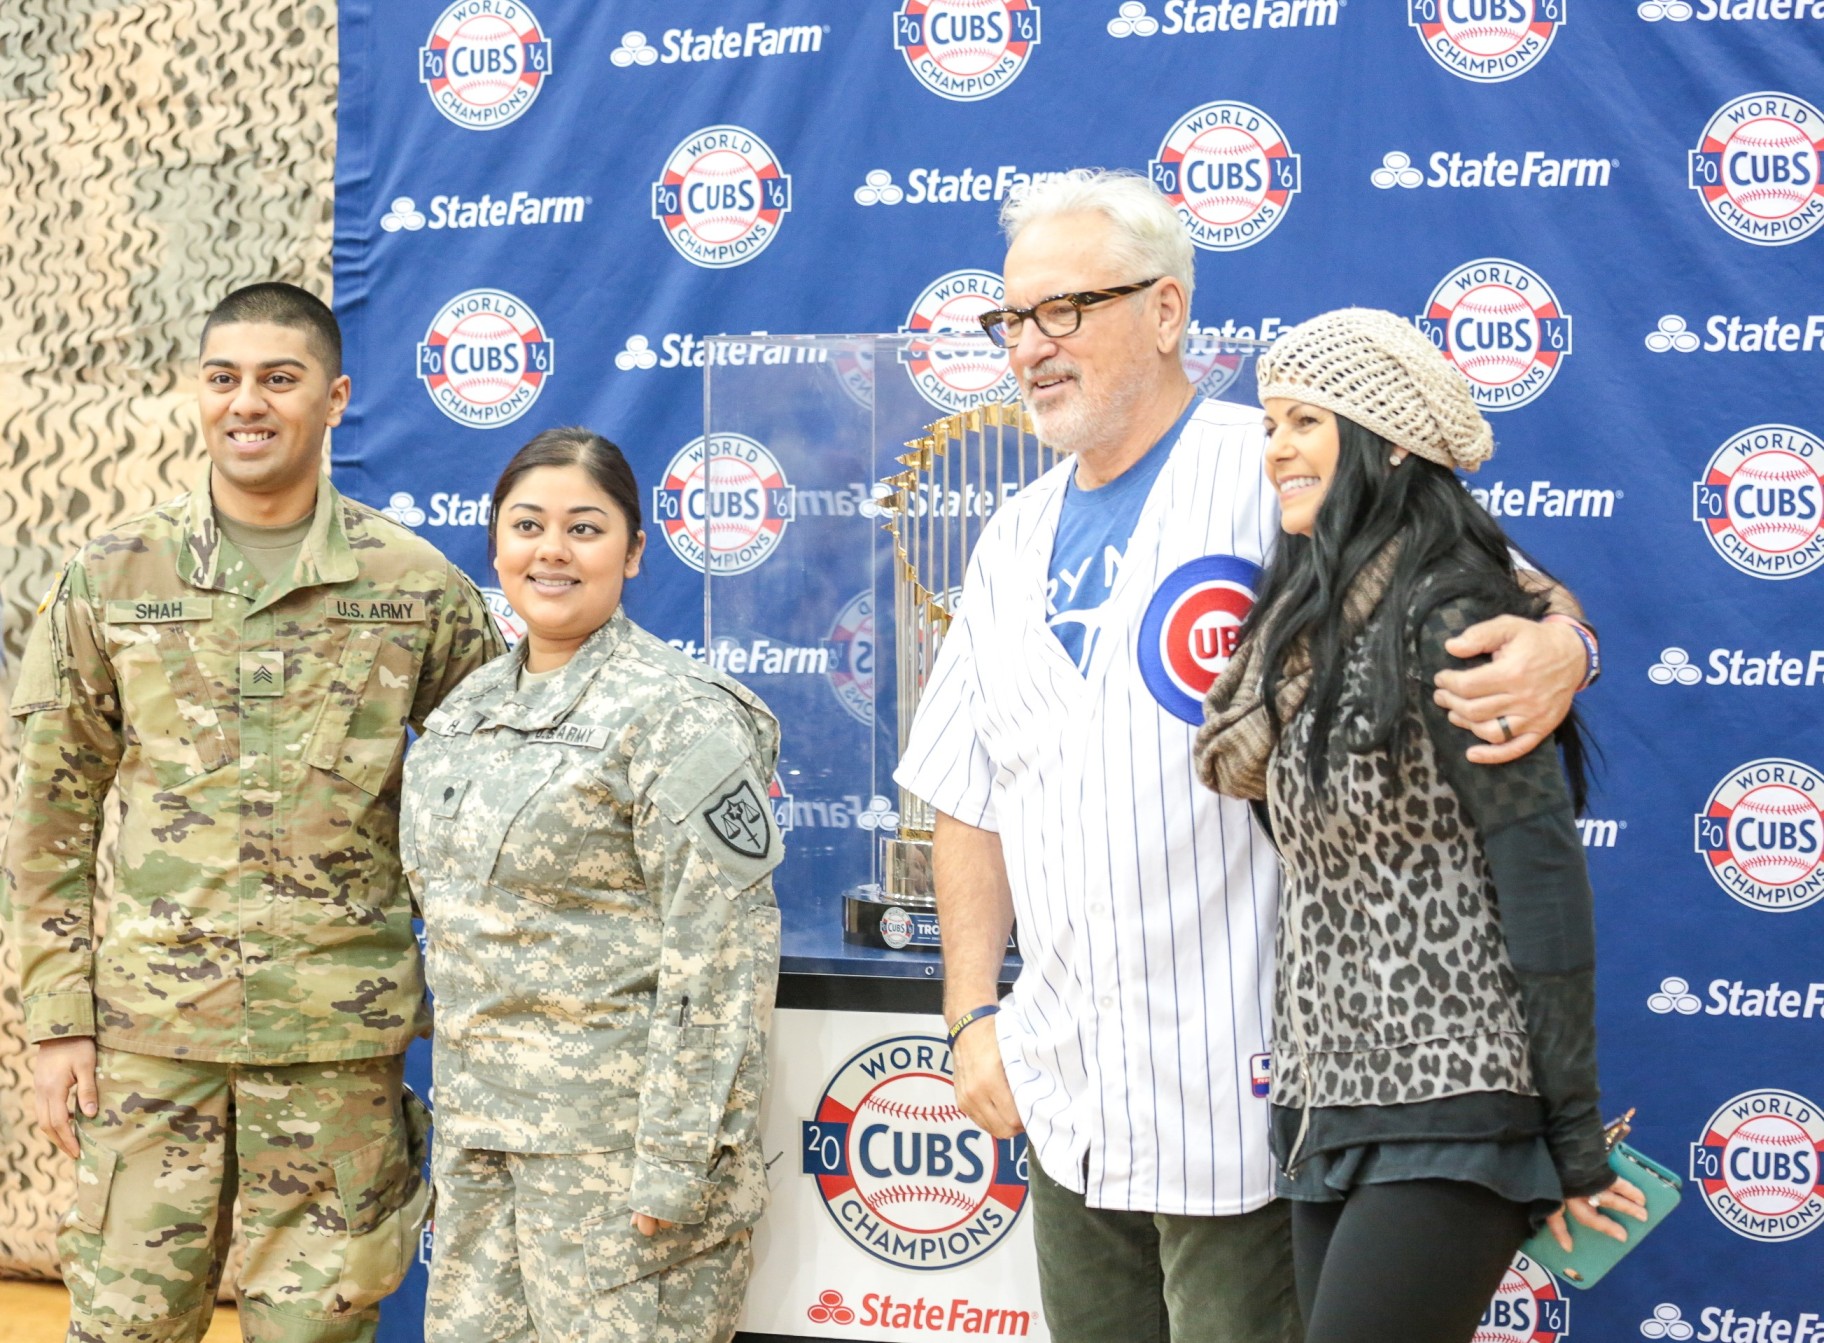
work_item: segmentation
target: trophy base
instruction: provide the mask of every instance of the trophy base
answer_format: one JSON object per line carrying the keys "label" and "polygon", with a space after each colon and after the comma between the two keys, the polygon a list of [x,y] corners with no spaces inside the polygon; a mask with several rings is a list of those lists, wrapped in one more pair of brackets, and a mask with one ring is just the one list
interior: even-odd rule
{"label": "trophy base", "polygon": [[896,897],[870,885],[853,889],[843,895],[843,937],[845,941],[880,948],[934,953],[940,951],[940,940],[934,902],[921,902],[903,895]]}

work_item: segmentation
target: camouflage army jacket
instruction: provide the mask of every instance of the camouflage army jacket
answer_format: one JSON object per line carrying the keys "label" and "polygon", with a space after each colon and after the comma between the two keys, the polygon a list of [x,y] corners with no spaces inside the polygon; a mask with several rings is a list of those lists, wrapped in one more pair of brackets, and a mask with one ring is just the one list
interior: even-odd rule
{"label": "camouflage army jacket", "polygon": [[[269,587],[215,526],[206,485],[89,543],[66,569],[31,635],[11,704],[21,729],[19,785],[3,863],[31,1040],[93,1035],[105,1046],[166,1057],[273,1064],[394,1054],[427,1026],[419,953],[396,847],[405,724],[421,722],[456,683],[504,647],[478,592],[436,549],[368,508],[344,499],[325,479],[291,580]],[[120,841],[112,879],[97,916],[96,843],[109,786]]]}
{"label": "camouflage army jacket", "polygon": [[553,678],[518,688],[523,650],[478,671],[433,714],[407,762],[402,852],[425,916],[429,975],[435,1001],[434,1074],[439,1140],[490,1150],[557,1153],[635,1148],[632,1209],[673,1222],[697,1223],[725,1170],[745,1167],[755,1141],[777,967],[779,923],[769,874],[783,855],[766,793],[778,750],[778,726],[764,704],[739,684],[667,647],[617,612]]}

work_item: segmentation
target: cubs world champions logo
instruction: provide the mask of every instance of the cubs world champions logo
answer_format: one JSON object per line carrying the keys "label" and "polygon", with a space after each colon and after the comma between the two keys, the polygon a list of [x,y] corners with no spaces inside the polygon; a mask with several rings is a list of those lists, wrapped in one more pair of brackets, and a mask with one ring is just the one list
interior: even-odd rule
{"label": "cubs world champions logo", "polygon": [[1819,775],[1811,767],[1791,759],[1765,758],[1739,766],[1719,782],[1695,820],[1697,853],[1705,859],[1714,880],[1735,900],[1752,908],[1770,912],[1786,912],[1804,908],[1824,897],[1824,856],[1819,849],[1824,833]]}
{"label": "cubs world champions logo", "polygon": [[497,587],[480,588],[484,601],[509,649],[516,647],[526,634],[525,622],[512,607],[504,592]]}
{"label": "cubs world champions logo", "polygon": [[417,373],[435,403],[448,417],[469,427],[490,428],[513,422],[533,406],[554,369],[554,347],[533,311],[514,295],[495,289],[473,289],[454,297],[438,311],[417,350]]}
{"label": "cubs world champions logo", "polygon": [[1529,403],[1545,391],[1572,348],[1572,324],[1549,285],[1537,273],[1513,261],[1486,257],[1460,266],[1445,277],[1433,291],[1416,325],[1466,378],[1477,405],[1485,411],[1510,410]]}
{"label": "cubs world champions logo", "polygon": [[756,134],[736,125],[709,126],[685,138],[669,155],[659,181],[652,186],[652,217],[661,222],[671,244],[688,262],[706,268],[729,268],[755,259],[777,236],[782,218],[791,208],[791,183],[772,150]]}
{"label": "cubs world champions logo", "polygon": [[1277,124],[1264,111],[1243,102],[1219,101],[1203,104],[1184,115],[1169,129],[1148,169],[1153,183],[1172,203],[1196,246],[1206,250],[1231,251],[1249,247],[1265,238],[1283,220],[1292,196],[1300,190],[1300,161]]}
{"label": "cubs world champions logo", "polygon": [[1176,717],[1198,726],[1203,723],[1203,698],[1229,661],[1238,643],[1241,625],[1253,607],[1260,567],[1236,556],[1215,555],[1194,559],[1171,572],[1154,592],[1143,617],[1137,651],[1143,681],[1161,706]]}
{"label": "cubs world champions logo", "polygon": [[443,11],[419,53],[419,77],[439,112],[455,124],[471,130],[490,130],[513,122],[531,107],[551,73],[551,46],[530,8],[516,0],[459,0]]}
{"label": "cubs world champions logo", "polygon": [[1762,92],[1742,96],[1724,105],[1710,119],[1689,159],[1689,186],[1701,194],[1706,210],[1717,224],[1740,239],[1761,246],[1784,245],[1805,238],[1824,224],[1824,158],[1824,115],[1814,104],[1784,93]]}
{"label": "cubs world champions logo", "polygon": [[1769,1242],[1793,1240],[1814,1230],[1824,1216],[1824,1189],[1820,1189],[1820,1160],[1824,1155],[1824,1115],[1804,1096],[1783,1090],[1765,1089],[1742,1093],[1722,1105],[1707,1123],[1702,1138],[1691,1146],[1690,1178],[1699,1183],[1705,1203],[1722,1223],[1745,1238]]}
{"label": "cubs world champions logo", "polygon": [[1824,562],[1824,441],[1791,425],[1757,425],[1736,434],[1718,448],[1694,489],[1694,515],[1719,555],[1738,570],[1758,578],[1781,580],[1808,573]]}
{"label": "cubs world champions logo", "polygon": [[1569,1303],[1552,1274],[1525,1254],[1515,1254],[1474,1333],[1474,1343],[1553,1343],[1569,1335]]}
{"label": "cubs world champions logo", "polygon": [[1027,1136],[997,1141],[977,1127],[956,1104],[949,1045],[940,1036],[906,1035],[875,1041],[840,1066],[819,1101],[814,1118],[802,1123],[802,1172],[815,1178],[820,1196],[836,1225],[863,1250],[887,1263],[920,1271],[954,1268],[987,1254],[1007,1236],[1022,1212],[1028,1193]]}
{"label": "cubs world champions logo", "polygon": [[763,444],[743,434],[716,434],[707,453],[703,436],[692,439],[674,455],[653,495],[653,515],[674,555],[694,569],[727,576],[755,569],[776,550],[795,511],[795,492],[777,459]]}
{"label": "cubs world champions logo", "polygon": [[1460,78],[1480,82],[1503,82],[1528,71],[1543,58],[1566,19],[1566,0],[1408,0],[1408,22],[1418,30],[1428,53],[1436,63]]}
{"label": "cubs world champions logo", "polygon": [[1032,0],[906,0],[894,17],[894,44],[919,82],[932,92],[952,101],[977,101],[1000,93],[1020,75],[1039,40],[1040,14]]}
{"label": "cubs world champions logo", "polygon": [[949,272],[928,285],[913,303],[902,331],[916,337],[899,355],[914,385],[925,400],[948,415],[990,402],[1003,403],[1016,397],[1018,388],[1006,351],[989,340],[977,320],[982,313],[1003,306],[1005,290],[1000,276],[986,270],[968,269]]}
{"label": "cubs world champions logo", "polygon": [[871,726],[874,720],[875,664],[875,624],[873,592],[864,588],[848,601],[837,615],[825,643],[832,653],[828,682],[841,707],[858,723]]}

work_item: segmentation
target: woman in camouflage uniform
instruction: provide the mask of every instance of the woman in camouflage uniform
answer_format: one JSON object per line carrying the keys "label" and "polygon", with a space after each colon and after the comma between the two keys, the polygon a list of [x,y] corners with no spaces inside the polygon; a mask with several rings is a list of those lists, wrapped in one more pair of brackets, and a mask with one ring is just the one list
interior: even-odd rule
{"label": "woman in camouflage uniform", "polygon": [[749,1230],[763,1209],[767,1184],[756,1128],[777,970],[778,918],[769,876],[782,851],[765,794],[779,745],[776,720],[751,692],[640,630],[619,607],[624,582],[637,574],[643,545],[638,487],[620,450],[585,429],[543,432],[511,460],[493,493],[492,540],[501,587],[528,630],[520,647],[475,673],[433,713],[407,764],[403,855],[425,919],[435,1012],[437,1230],[425,1329],[431,1343],[489,1340],[725,1340],[733,1333],[750,1267]]}

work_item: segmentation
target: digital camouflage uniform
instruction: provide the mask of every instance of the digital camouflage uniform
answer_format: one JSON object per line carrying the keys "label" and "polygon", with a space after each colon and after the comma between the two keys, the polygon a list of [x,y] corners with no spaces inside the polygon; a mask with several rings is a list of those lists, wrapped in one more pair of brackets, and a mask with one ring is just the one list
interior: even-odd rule
{"label": "digital camouflage uniform", "polygon": [[[766,793],[779,746],[776,721],[752,693],[654,639],[617,612],[554,677],[518,687],[523,655],[502,658],[466,681],[430,719],[408,765],[403,855],[426,916],[429,973],[436,1000],[437,1224],[426,1332],[433,1342],[696,1343],[732,1335],[750,1267],[749,1229],[764,1208],[767,1187],[757,1128],[777,970],[779,923],[769,875],[783,854]],[[648,1239],[630,1225],[636,1211],[679,1225]]]}
{"label": "digital camouflage uniform", "polygon": [[[80,1117],[79,1199],[59,1238],[73,1299],[72,1339],[168,1343],[200,1337],[211,1311],[237,1178],[248,1245],[241,1322],[249,1339],[327,1343],[371,1337],[378,1302],[404,1274],[413,1218],[427,1202],[411,1162],[423,1125],[409,1125],[400,1082],[404,1046],[428,1027],[411,907],[396,852],[400,767],[406,722],[419,723],[462,677],[499,652],[502,641],[477,591],[431,546],[321,481],[311,528],[288,580],[268,586],[217,528],[205,487],[93,540],[64,571],[32,634],[11,703],[21,727],[20,783],[3,863],[31,1040],[94,1036],[100,1052],[98,1116]],[[108,791],[119,840],[111,887],[95,890],[95,850]]]}

